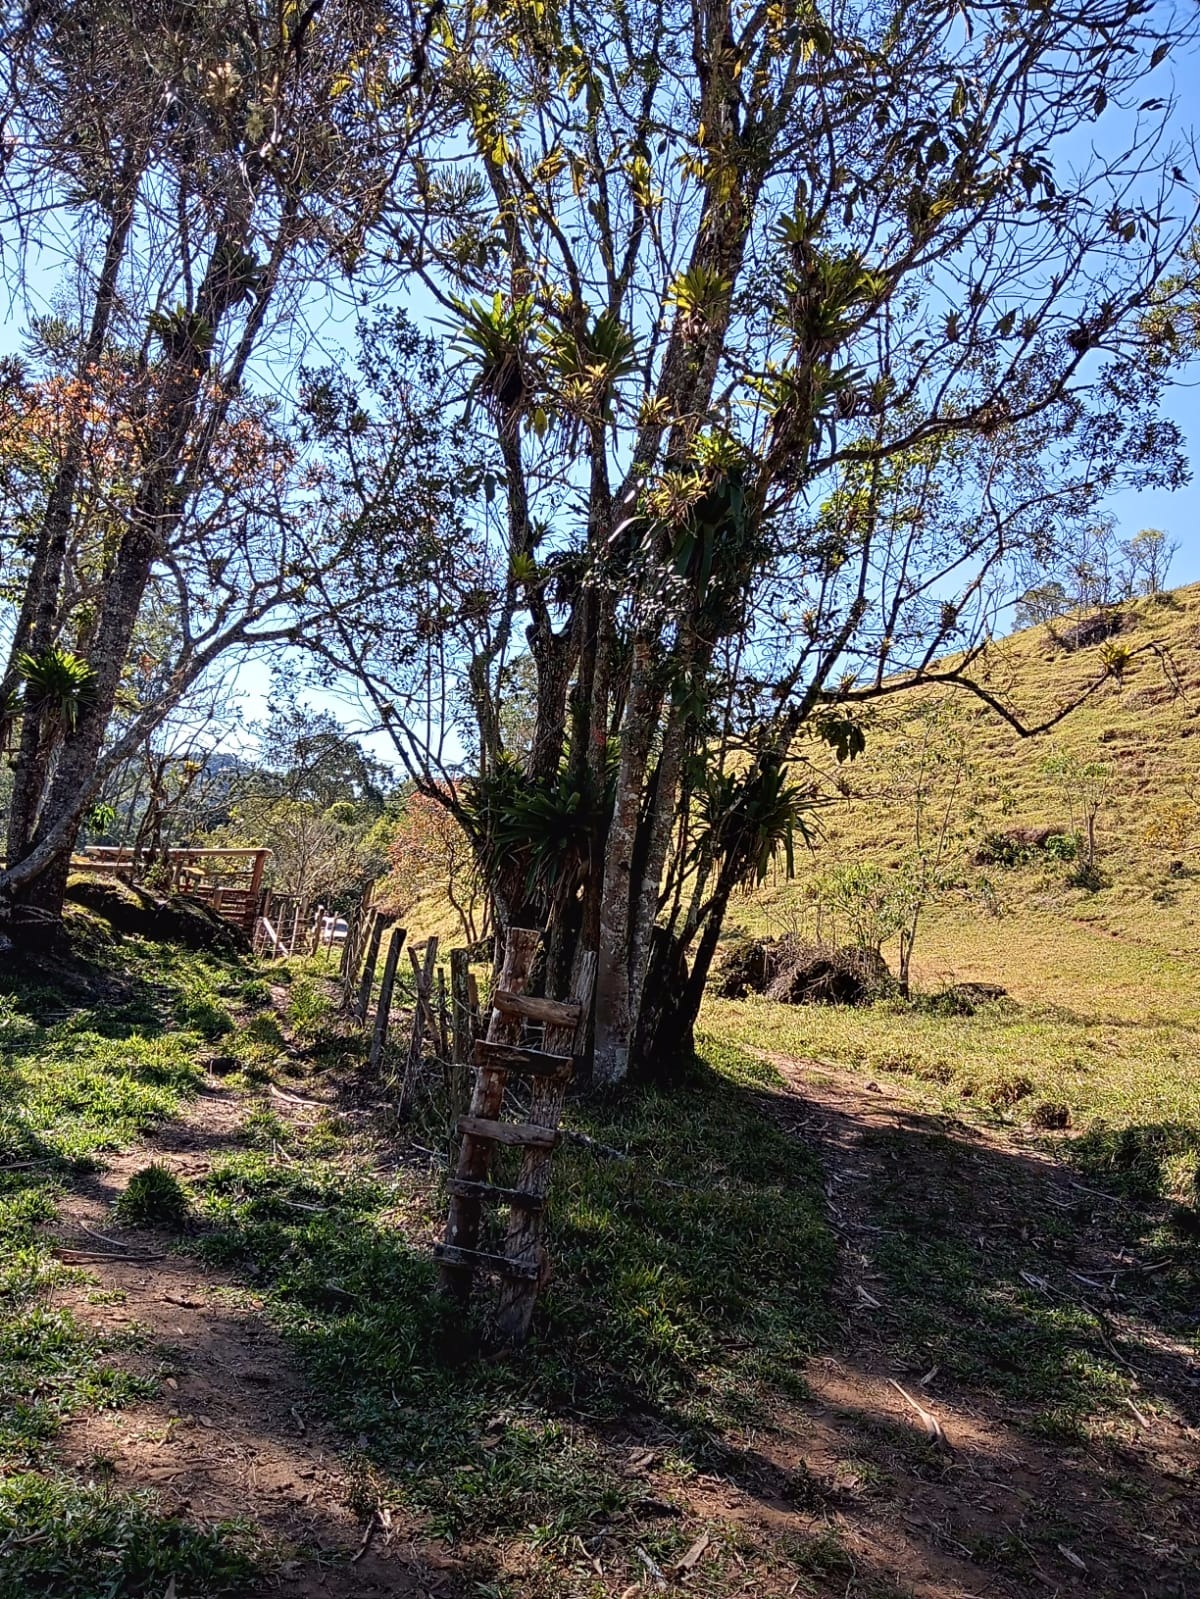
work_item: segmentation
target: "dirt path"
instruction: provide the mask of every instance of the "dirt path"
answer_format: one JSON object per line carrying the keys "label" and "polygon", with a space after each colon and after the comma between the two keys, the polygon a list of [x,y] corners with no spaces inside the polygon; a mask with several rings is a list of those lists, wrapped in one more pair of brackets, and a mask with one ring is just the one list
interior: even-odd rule
{"label": "dirt path", "polygon": [[1045,1446],[1031,1434],[1032,1407],[991,1387],[955,1383],[931,1360],[914,1361],[896,1326],[904,1320],[876,1255],[899,1219],[879,1209],[878,1192],[906,1186],[923,1205],[940,1182],[939,1161],[965,1168],[976,1207],[957,1214],[959,1231],[978,1236],[982,1253],[1014,1241],[1037,1250],[1041,1211],[1079,1211],[1081,1190],[1069,1171],[1029,1144],[913,1112],[887,1089],[826,1067],[776,1058],[790,1090],[780,1112],[800,1136],[820,1144],[826,1165],[830,1218],[843,1247],[839,1347],[809,1370],[812,1402],[780,1418],[779,1434],[761,1445],[765,1479],[785,1491],[767,1499],[772,1518],[807,1509],[813,1527],[834,1526],[857,1571],[925,1599],[1044,1594],[1181,1599],[1200,1592],[1197,1485],[1200,1481],[1197,1372],[1184,1346],[1123,1308],[1104,1280],[1121,1258],[1110,1202],[1097,1195],[1093,1221],[1075,1232],[1071,1254],[1025,1274],[1052,1294],[1063,1279],[1082,1297],[1104,1302],[1114,1356],[1130,1371],[1135,1393],[1086,1444]]}
{"label": "dirt path", "polygon": [[[101,1174],[77,1180],[60,1209],[54,1232],[64,1254],[89,1254],[83,1264],[93,1282],[58,1290],[57,1300],[103,1333],[150,1333],[151,1339],[125,1363],[160,1380],[159,1398],[115,1412],[90,1411],[65,1424],[61,1442],[61,1459],[81,1474],[102,1477],[123,1488],[154,1488],[168,1511],[184,1512],[200,1525],[239,1517],[260,1526],[276,1546],[292,1552],[264,1593],[295,1599],[365,1599],[378,1594],[448,1596],[461,1591],[446,1551],[414,1542],[411,1529],[361,1512],[366,1497],[348,1442],[322,1423],[313,1397],[285,1344],[268,1325],[257,1297],[230,1274],[210,1270],[186,1253],[164,1253],[164,1240],[156,1234],[113,1228],[109,1207],[130,1176],[152,1157],[189,1182],[206,1174],[217,1155],[245,1144],[237,1137],[249,1103],[213,1080],[181,1116],[136,1150],[108,1158]],[[270,1106],[286,1120],[304,1125],[317,1114],[321,1103],[274,1092]]]}
{"label": "dirt path", "polygon": [[[810,1398],[780,1410],[773,1425],[733,1438],[722,1467],[681,1485],[659,1469],[655,1433],[642,1417],[607,1440],[661,1499],[686,1498],[689,1514],[736,1526],[781,1550],[775,1581],[744,1592],[893,1599],[1013,1599],[1028,1594],[1117,1599],[1190,1599],[1200,1591],[1196,1492],[1199,1476],[1196,1373],[1182,1344],[1114,1287],[1127,1265],[1110,1201],[1086,1198],[1067,1170],[1032,1145],[915,1113],[888,1090],[825,1067],[776,1059],[789,1091],[762,1101],[824,1160],[830,1219],[842,1248],[835,1342],[808,1370]],[[166,1504],[203,1523],[243,1516],[292,1553],[264,1592],[299,1599],[465,1594],[474,1573],[411,1525],[379,1523],[368,1478],[352,1444],[320,1421],[317,1403],[251,1289],[146,1235],[112,1228],[109,1206],[132,1172],[154,1157],[194,1182],[239,1138],[250,1103],[210,1077],[205,1093],[152,1141],[77,1183],[62,1207],[55,1232],[64,1250],[92,1251],[93,1285],[59,1291],[77,1314],[108,1332],[142,1328],[152,1335],[131,1362],[162,1379],[158,1398],[118,1413],[91,1412],[65,1426],[61,1454],[77,1471],[159,1491]],[[973,1242],[984,1277],[993,1258],[1025,1249],[1030,1280],[1055,1294],[1065,1282],[1104,1305],[1106,1338],[1134,1378],[1131,1398],[1088,1441],[1048,1443],[1035,1435],[1036,1405],[1021,1399],[1018,1384],[955,1382],[912,1332],[906,1296],[882,1262],[882,1251],[926,1212]],[[300,1094],[272,1089],[271,1108],[301,1131],[326,1108],[309,1081]],[[1071,1216],[1069,1244],[1042,1240],[1044,1216]]]}

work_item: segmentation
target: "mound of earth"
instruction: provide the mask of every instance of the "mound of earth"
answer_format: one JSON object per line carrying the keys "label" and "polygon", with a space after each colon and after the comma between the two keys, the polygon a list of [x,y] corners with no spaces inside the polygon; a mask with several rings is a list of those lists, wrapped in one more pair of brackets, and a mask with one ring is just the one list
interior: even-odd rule
{"label": "mound of earth", "polygon": [[77,876],[69,881],[66,896],[67,902],[80,906],[103,918],[119,933],[157,941],[177,943],[189,949],[236,954],[249,950],[249,941],[242,931],[223,919],[204,903],[186,895],[158,896],[141,887],[112,879]]}
{"label": "mound of earth", "polygon": [[714,991],[723,998],[741,998],[755,992],[785,1004],[831,1004],[858,1005],[871,1002],[893,984],[886,962],[877,952],[851,948],[837,948],[786,937],[776,940],[742,940],[728,948],[713,976]]}

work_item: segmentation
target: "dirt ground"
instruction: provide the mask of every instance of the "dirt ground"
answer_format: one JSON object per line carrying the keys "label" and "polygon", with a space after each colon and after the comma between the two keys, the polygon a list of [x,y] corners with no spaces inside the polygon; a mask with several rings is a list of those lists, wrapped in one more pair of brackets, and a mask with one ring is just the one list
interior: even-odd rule
{"label": "dirt ground", "polygon": [[[888,1341],[885,1292],[872,1260],[881,1225],[868,1200],[885,1158],[872,1135],[901,1129],[920,1134],[928,1122],[886,1091],[851,1076],[780,1059],[788,1092],[770,1099],[773,1113],[825,1156],[830,1217],[842,1246],[838,1343],[810,1364],[810,1399],[780,1409],[773,1423],[734,1440],[723,1470],[684,1484],[657,1480],[658,1441],[642,1420],[609,1435],[608,1444],[653,1491],[687,1497],[689,1512],[741,1525],[761,1538],[834,1534],[840,1552],[825,1571],[817,1559],[789,1584],[785,1560],[778,1593],[909,1593],[921,1599],[965,1599],[1032,1594],[1186,1599],[1200,1593],[1196,1565],[1200,1433],[1194,1425],[1198,1378],[1184,1351],[1145,1327],[1138,1344],[1158,1352],[1184,1402],[1179,1409],[1138,1402],[1096,1449],[1040,1445],[996,1397],[954,1391],[935,1369],[915,1376]],[[145,1145],[76,1183],[55,1226],[61,1253],[86,1265],[95,1282],[58,1291],[77,1314],[107,1331],[140,1329],[153,1335],[134,1359],[163,1377],[159,1398],[124,1411],[83,1415],[63,1430],[62,1455],[75,1468],[129,1486],[153,1486],[167,1503],[202,1522],[244,1516],[297,1552],[265,1591],[292,1599],[365,1599],[382,1594],[452,1596],[472,1592],[472,1553],[423,1540],[416,1525],[362,1518],[361,1507],[374,1502],[355,1475],[353,1441],[330,1432],[285,1345],[270,1328],[252,1291],[143,1235],[106,1224],[112,1198],[150,1154],[193,1182],[234,1139],[246,1104],[212,1077],[186,1114]],[[1072,1203],[1073,1176],[1051,1159],[1000,1135],[954,1126],[962,1157],[979,1165],[980,1227],[1022,1227],[1000,1173],[1017,1164],[1050,1205]],[[1101,1223],[1076,1241],[1075,1270],[1099,1294],[1119,1248]],[[322,1109],[319,1101],[275,1089],[271,1108],[305,1125]],[[1111,1294],[1105,1298],[1115,1325],[1122,1310]]]}

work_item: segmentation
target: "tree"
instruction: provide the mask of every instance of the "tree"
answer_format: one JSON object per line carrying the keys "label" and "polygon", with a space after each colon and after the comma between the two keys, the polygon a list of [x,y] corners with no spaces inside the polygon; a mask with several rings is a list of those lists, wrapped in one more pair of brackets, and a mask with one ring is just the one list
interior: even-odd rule
{"label": "tree", "polygon": [[892,785],[895,798],[908,809],[909,837],[900,868],[902,887],[900,895],[898,983],[902,994],[910,993],[911,965],[922,918],[928,905],[947,890],[949,865],[959,837],[958,825],[972,772],[965,737],[946,698],[918,705],[908,736],[898,745],[893,760]]}
{"label": "tree", "polygon": [[408,796],[393,830],[387,874],[377,886],[374,902],[404,917],[423,899],[449,901],[465,940],[472,945],[486,932],[486,921],[481,918],[481,884],[477,858],[470,839],[446,804],[416,791]]}
{"label": "tree", "polygon": [[1164,590],[1168,573],[1179,546],[1177,542],[1172,542],[1163,530],[1150,528],[1142,530],[1120,546],[1126,562],[1130,589],[1151,596],[1156,596]]}
{"label": "tree", "polygon": [[[58,915],[74,834],[103,779],[226,649],[289,636],[323,564],[340,557],[307,528],[303,568],[291,536],[303,513],[304,485],[288,478],[289,452],[270,441],[272,405],[251,395],[256,357],[333,275],[361,270],[368,243],[389,209],[395,166],[405,158],[424,102],[422,42],[407,10],[382,0],[324,0],[304,8],[279,0],[166,7],[137,0],[54,1],[2,12],[7,56],[3,197],[18,243],[11,258],[22,272],[32,250],[53,246],[69,264],[64,279],[85,314],[55,340],[59,381],[71,398],[63,426],[48,435],[44,493],[24,517],[24,582],[14,600],[10,654],[0,693],[19,729],[0,902],[30,925]],[[54,704],[30,686],[28,662],[44,673],[80,614],[68,581],[81,518],[91,504],[104,513],[103,555],[92,567],[82,659],[90,675],[67,725],[53,725]],[[145,602],[159,584],[176,600],[181,643],[162,688],[115,746],[103,747]],[[250,474],[235,480],[237,507],[225,508],[228,465],[250,452]]]}
{"label": "tree", "polygon": [[1065,614],[1071,607],[1071,601],[1062,582],[1055,579],[1028,588],[1016,602],[1014,617],[1017,629],[1024,629],[1052,621],[1056,618]]}
{"label": "tree", "polygon": [[[597,953],[594,1074],[605,1085],[685,1050],[730,896],[768,847],[803,820],[804,796],[787,792],[785,769],[797,737],[810,732],[853,754],[858,704],[929,681],[961,685],[1029,733],[976,667],[1020,566],[1046,560],[1116,483],[1180,481],[1178,438],[1158,414],[1158,396],[1187,343],[1178,255],[1195,213],[1172,176],[1174,153],[1097,137],[1092,158],[1077,166],[1078,128],[1145,99],[1144,79],[1193,29],[1130,0],[1022,10],[904,1],[812,10],[650,0],[636,6],[504,6],[439,23],[440,70],[463,120],[451,141],[428,140],[410,178],[420,221],[396,245],[453,325],[458,363],[426,398],[403,352],[387,386],[365,381],[343,448],[368,482],[355,516],[385,501],[390,440],[457,396],[481,438],[479,472],[461,477],[452,520],[470,531],[457,565],[443,539],[418,587],[384,594],[365,635],[337,641],[340,665],[357,671],[417,783],[452,806],[442,728],[454,724],[499,924],[535,916],[549,928],[550,982],[562,990],[585,950]],[[531,750],[514,777],[496,713],[502,679],[522,632],[538,678]]]}
{"label": "tree", "polygon": [[1059,750],[1047,757],[1043,764],[1043,772],[1054,781],[1067,805],[1072,828],[1085,839],[1085,866],[1090,869],[1096,866],[1096,834],[1098,818],[1111,799],[1114,785],[1114,774],[1107,764],[1097,761],[1086,761],[1071,753]]}

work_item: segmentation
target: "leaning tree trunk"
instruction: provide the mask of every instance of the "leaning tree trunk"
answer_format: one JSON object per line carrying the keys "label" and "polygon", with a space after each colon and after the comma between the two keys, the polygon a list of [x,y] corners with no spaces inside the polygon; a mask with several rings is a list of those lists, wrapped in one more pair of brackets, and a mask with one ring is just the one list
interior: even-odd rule
{"label": "leaning tree trunk", "polygon": [[[94,300],[90,327],[77,366],[76,384],[83,390],[76,395],[59,463],[49,489],[22,606],[13,635],[9,663],[0,686],[0,701],[15,689],[19,680],[22,655],[40,656],[54,644],[58,633],[62,580],[73,520],[76,494],[85,456],[85,401],[93,399],[117,296],[117,280],[132,226],[141,174],[141,156],[130,150],[124,163]],[[48,708],[28,705],[24,710],[8,811],[7,860],[18,861],[25,855],[36,827],[47,774],[46,751],[51,743]]]}
{"label": "leaning tree trunk", "polygon": [[[63,742],[35,830],[26,847],[0,875],[0,888],[10,920],[31,935],[60,922],[70,861],[81,823],[97,792],[100,750],[116,699],[142,601],[156,559],[183,511],[179,481],[188,482],[213,435],[214,415],[209,416],[205,440],[193,443],[202,395],[210,380],[211,352],[222,321],[247,292],[243,265],[231,235],[222,233],[215,242],[197,298],[198,313],[187,335],[178,339],[166,359],[160,404],[146,452],[147,467],[103,591],[100,620],[88,661],[94,672],[89,698]],[[271,284],[260,289],[239,357],[243,365],[256,322],[260,326]]]}

